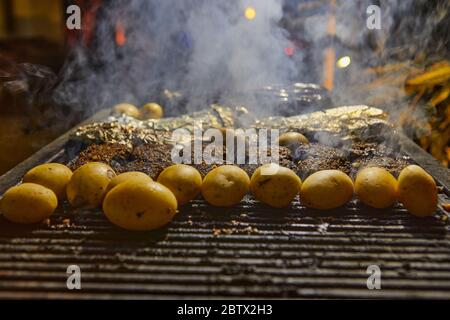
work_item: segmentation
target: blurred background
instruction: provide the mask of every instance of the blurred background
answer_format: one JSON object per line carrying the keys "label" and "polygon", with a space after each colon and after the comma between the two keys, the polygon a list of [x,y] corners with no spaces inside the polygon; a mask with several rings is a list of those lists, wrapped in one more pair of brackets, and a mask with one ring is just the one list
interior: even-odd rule
{"label": "blurred background", "polygon": [[[446,0],[387,1],[299,0],[229,1],[226,5],[198,0],[143,1],[79,0],[0,0],[0,175],[99,109],[124,101],[136,103],[158,99],[160,92],[174,93],[187,88],[189,97],[203,97],[192,101],[200,105],[225,92],[229,95],[237,90],[229,82],[238,83],[241,90],[250,82],[264,83],[273,76],[275,82],[309,82],[318,84],[327,89],[334,105],[351,104],[366,104],[382,108],[390,115],[391,121],[445,166],[450,162],[450,21],[450,2]],[[67,6],[77,4],[81,9],[81,30],[67,30]],[[380,7],[380,29],[367,29],[367,9],[371,4]],[[261,75],[252,79],[236,71],[241,66]],[[242,47],[247,45],[255,50],[245,51]],[[227,59],[223,72],[219,66]],[[240,31],[251,39],[239,37]]]}

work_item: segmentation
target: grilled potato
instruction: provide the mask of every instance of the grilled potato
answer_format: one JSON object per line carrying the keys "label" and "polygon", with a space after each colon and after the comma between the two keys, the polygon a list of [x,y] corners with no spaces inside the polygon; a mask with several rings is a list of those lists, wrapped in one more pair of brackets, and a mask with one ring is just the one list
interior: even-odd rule
{"label": "grilled potato", "polygon": [[198,170],[193,167],[187,165],[181,164],[177,164],[164,169],[159,175],[157,181],[171,190],[177,199],[178,204],[182,205],[187,203],[193,199],[200,193],[202,184],[202,179],[201,175]]}
{"label": "grilled potato", "polygon": [[437,187],[435,182],[431,175],[430,175],[420,167],[416,165],[410,165],[402,170],[398,178],[398,194],[401,202],[410,213],[419,217],[431,216],[437,209],[438,197]]}
{"label": "grilled potato", "polygon": [[127,230],[142,231],[147,231],[157,229],[165,225],[171,221],[177,212],[177,200],[171,191],[167,188],[159,183],[152,181],[139,180],[141,181],[128,181],[120,184],[114,188],[107,194],[103,203],[103,211],[107,218],[114,224]]}
{"label": "grilled potato", "polygon": [[316,209],[325,210],[337,208],[348,202],[352,197],[354,189],[353,183],[350,177],[343,172],[338,170],[322,170],[324,171],[319,171],[309,176],[302,184],[300,194],[300,200],[305,206]]}
{"label": "grilled potato", "polygon": [[[256,199],[273,207],[280,208],[288,206],[299,193],[302,182],[300,178],[290,169],[274,164],[266,164],[256,170],[251,177],[250,188]],[[265,171],[272,171],[273,168],[268,167],[275,167],[274,172],[269,172],[269,174],[265,174]]]}
{"label": "grilled potato", "polygon": [[120,103],[122,104],[118,104],[113,107],[113,110],[118,113],[127,115],[128,116],[135,118],[139,118],[140,114],[140,113],[139,109],[135,106],[131,104],[127,103]]}
{"label": "grilled potato", "polygon": [[100,206],[106,194],[107,188],[110,182],[116,175],[112,168],[103,163],[97,162],[92,162],[84,165],[75,170],[72,177],[67,186],[67,197],[70,204],[75,207],[91,208],[95,208]]}
{"label": "grilled potato", "polygon": [[152,102],[153,103],[148,103],[143,106],[140,111],[140,115],[141,119],[145,120],[150,119],[159,119],[163,117],[163,110],[161,106],[159,104]]}
{"label": "grilled potato", "polygon": [[201,192],[205,200],[212,205],[216,206],[229,207],[239,203],[248,191],[250,183],[250,179],[245,171],[238,167],[233,165],[224,165],[211,170],[205,177],[202,185]]}
{"label": "grilled potato", "polygon": [[47,218],[52,215],[58,204],[58,200],[57,197],[53,191],[41,185],[30,183],[23,183],[23,184],[13,187],[6,191],[0,203],[0,209],[6,219],[12,222],[26,224],[30,224],[39,222]]}
{"label": "grilled potato", "polygon": [[309,140],[302,134],[297,132],[288,132],[281,135],[278,140],[279,145],[287,147],[291,149],[295,149],[299,146],[303,144],[309,144]]}
{"label": "grilled potato", "polygon": [[369,206],[376,208],[386,208],[392,206],[397,198],[397,181],[393,175],[383,168],[373,167],[369,167],[361,170],[357,175],[355,182],[355,192],[360,201]]}
{"label": "grilled potato", "polygon": [[148,181],[146,180],[152,181],[152,178],[143,172],[132,171],[130,172],[126,172],[118,175],[112,178],[107,187],[106,193],[107,192],[108,192],[116,186],[124,182],[129,181],[142,181],[140,180]]}
{"label": "grilled potato", "polygon": [[57,163],[48,163],[46,164],[38,165],[27,172],[23,178],[23,183],[33,183],[41,185],[50,189],[56,194],[59,200],[63,200],[66,196],[66,187],[72,176],[72,172],[67,166]]}

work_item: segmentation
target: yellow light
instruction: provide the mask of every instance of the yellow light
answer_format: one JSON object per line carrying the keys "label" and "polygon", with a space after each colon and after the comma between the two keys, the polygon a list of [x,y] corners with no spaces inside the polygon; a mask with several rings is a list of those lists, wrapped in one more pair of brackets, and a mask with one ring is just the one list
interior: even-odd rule
{"label": "yellow light", "polygon": [[247,7],[245,10],[244,14],[246,18],[246,19],[251,20],[253,20],[256,16],[256,10],[252,7]]}
{"label": "yellow light", "polygon": [[339,59],[336,64],[338,68],[344,68],[348,67],[351,63],[351,58],[348,56],[344,56]]}

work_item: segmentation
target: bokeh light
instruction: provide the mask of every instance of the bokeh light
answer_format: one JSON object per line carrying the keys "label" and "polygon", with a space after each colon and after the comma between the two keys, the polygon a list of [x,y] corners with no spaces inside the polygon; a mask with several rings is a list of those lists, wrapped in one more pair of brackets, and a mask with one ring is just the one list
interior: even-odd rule
{"label": "bokeh light", "polygon": [[246,18],[246,19],[251,20],[255,19],[256,15],[256,10],[252,7],[247,7],[245,10],[244,14]]}
{"label": "bokeh light", "polygon": [[286,47],[284,50],[285,54],[288,56],[293,56],[295,52],[295,48],[292,46],[288,46],[290,47]]}
{"label": "bokeh light", "polygon": [[351,63],[351,58],[349,56],[345,56],[338,59],[338,60],[336,64],[338,68],[344,68],[348,67]]}

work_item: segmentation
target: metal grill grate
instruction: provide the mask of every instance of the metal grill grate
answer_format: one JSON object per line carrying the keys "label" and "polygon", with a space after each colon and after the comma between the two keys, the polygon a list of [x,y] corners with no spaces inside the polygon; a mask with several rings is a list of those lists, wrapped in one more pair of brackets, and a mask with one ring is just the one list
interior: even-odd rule
{"label": "metal grill grate", "polygon": [[[0,298],[218,298],[223,297],[268,298],[297,297],[318,298],[450,298],[450,225],[441,207],[436,217],[424,219],[415,218],[399,206],[383,211],[366,208],[353,201],[347,207],[328,212],[319,212],[304,208],[297,201],[290,209],[278,210],[263,206],[248,197],[241,205],[228,209],[211,208],[201,199],[181,209],[180,213],[167,229],[149,233],[129,233],[112,226],[99,211],[81,211],[65,207],[58,210],[49,223],[36,226],[20,226],[9,223],[0,217]],[[47,161],[67,161],[64,150],[69,134],[67,133],[0,178],[0,193],[18,182],[29,168]],[[430,172],[443,187],[445,193],[440,193],[440,203],[448,202],[450,193],[449,171],[440,165],[410,140],[400,135],[401,150]],[[73,263],[81,267],[82,274],[82,291],[68,291],[66,268]],[[378,264],[382,272],[382,290],[368,290],[366,286],[368,265]],[[110,113],[105,109],[88,121],[103,119]]]}
{"label": "metal grill grate", "polygon": [[[173,223],[166,229],[150,233],[128,233],[112,226],[101,213],[92,211],[74,212],[68,207],[55,215],[48,224],[32,227],[16,226],[1,219],[0,226],[0,298],[32,297],[79,298],[171,298],[265,297],[269,298],[292,297],[341,297],[345,298],[398,297],[450,297],[450,245],[449,224],[439,218],[425,219],[414,218],[399,207],[387,211],[371,210],[352,202],[346,208],[325,213],[303,208],[298,202],[288,209],[276,211],[247,199],[241,206],[229,209],[212,209],[201,200],[183,208]],[[66,290],[66,267],[71,264],[78,264],[82,271],[82,290],[77,292]],[[380,265],[382,272],[382,290],[368,290],[366,268],[372,264]]]}

